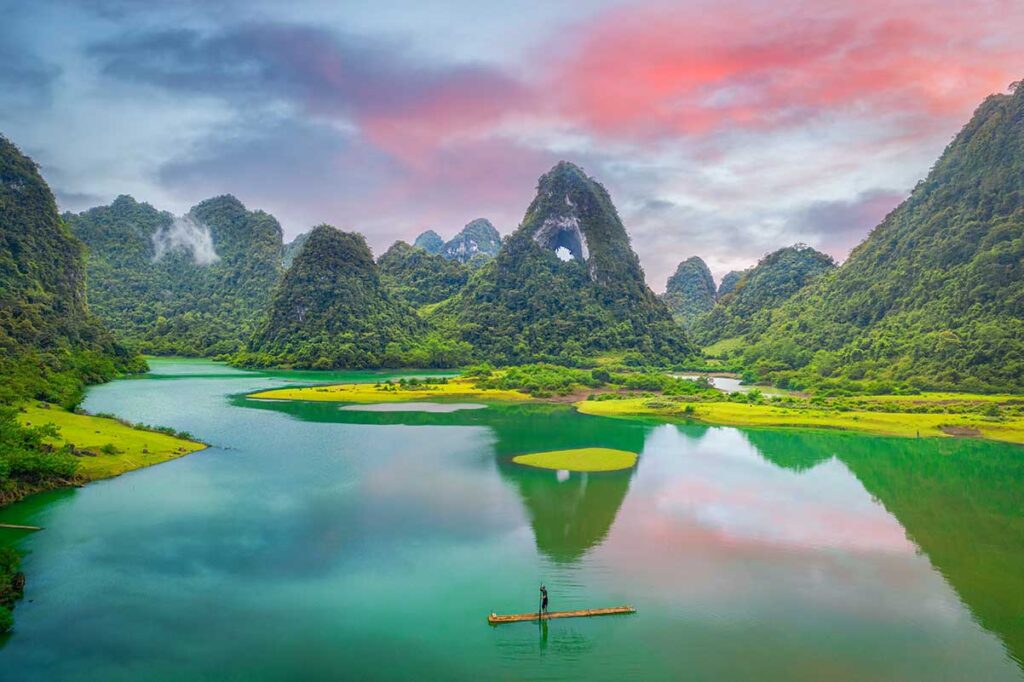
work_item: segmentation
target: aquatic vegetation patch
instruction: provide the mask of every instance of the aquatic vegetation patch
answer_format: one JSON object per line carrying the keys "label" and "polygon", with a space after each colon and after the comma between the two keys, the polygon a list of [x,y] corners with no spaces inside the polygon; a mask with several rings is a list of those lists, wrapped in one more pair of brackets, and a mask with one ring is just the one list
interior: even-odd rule
{"label": "aquatic vegetation patch", "polygon": [[637,462],[637,453],[608,448],[600,448],[596,447],[551,451],[520,455],[513,458],[513,462],[520,464],[539,468],[585,472],[615,471],[632,468]]}

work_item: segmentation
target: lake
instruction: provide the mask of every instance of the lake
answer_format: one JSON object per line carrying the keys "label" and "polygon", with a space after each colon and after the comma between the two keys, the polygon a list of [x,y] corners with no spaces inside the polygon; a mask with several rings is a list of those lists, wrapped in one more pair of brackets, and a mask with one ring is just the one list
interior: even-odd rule
{"label": "lake", "polygon": [[[483,409],[399,411],[344,410],[337,404],[248,401],[243,394],[292,382],[379,380],[387,373],[244,372],[206,361],[156,360],[150,374],[91,388],[84,408],[191,432],[213,447],[184,458],[77,489],[41,494],[0,511],[0,522],[39,524],[47,530],[6,540],[25,553],[26,598],[17,605],[15,631],[0,643],[0,680],[564,679],[819,680],[1024,680],[1024,448],[970,440],[903,440],[841,433],[743,429],[583,416],[560,404],[489,405]],[[623,472],[566,476],[511,463],[517,453],[594,446],[639,452],[637,467]],[[631,604],[635,615],[488,626],[486,614],[535,611],[541,582],[548,586],[552,611]]]}

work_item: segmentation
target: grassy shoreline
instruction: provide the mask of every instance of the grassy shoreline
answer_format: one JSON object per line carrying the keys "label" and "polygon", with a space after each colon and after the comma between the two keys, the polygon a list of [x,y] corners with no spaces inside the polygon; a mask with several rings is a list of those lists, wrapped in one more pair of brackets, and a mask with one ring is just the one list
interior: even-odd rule
{"label": "grassy shoreline", "polygon": [[55,405],[33,401],[23,406],[18,415],[18,422],[23,426],[42,426],[51,424],[58,429],[58,438],[46,438],[45,443],[57,450],[70,445],[78,465],[73,476],[23,484],[0,497],[0,506],[14,502],[31,494],[62,487],[73,486],[117,476],[124,473],[168,461],[207,448],[206,444],[153,429],[132,425],[111,417],[80,414],[68,411]]}
{"label": "grassy shoreline", "polygon": [[618,400],[595,401],[586,399],[575,404],[580,413],[596,416],[625,418],[648,417],[691,420],[713,425],[728,426],[842,430],[897,437],[976,437],[1016,444],[1024,444],[1024,417],[996,418],[973,412],[925,412],[872,410],[742,403],[728,401],[712,402],[667,401],[662,398],[637,397]]}
{"label": "grassy shoreline", "polygon": [[843,430],[886,436],[909,437],[973,437],[1024,445],[1024,396],[938,392],[907,395],[861,395],[842,397],[766,396],[756,389],[746,394],[722,393],[704,382],[637,374],[606,374],[600,381],[593,372],[549,366],[477,371],[466,376],[441,381],[370,384],[344,384],[276,389],[249,394],[255,399],[325,401],[348,403],[396,402],[452,398],[491,401],[519,401],[572,402],[581,413],[597,416],[686,419],[724,426]]}

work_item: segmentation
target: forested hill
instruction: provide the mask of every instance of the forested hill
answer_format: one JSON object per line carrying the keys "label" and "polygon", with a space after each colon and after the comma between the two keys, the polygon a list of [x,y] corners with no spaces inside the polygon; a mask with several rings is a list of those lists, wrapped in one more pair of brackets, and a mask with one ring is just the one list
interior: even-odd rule
{"label": "forested hill", "polygon": [[298,235],[290,242],[284,244],[282,255],[282,265],[285,269],[289,268],[300,250],[309,236],[309,232],[305,232]]}
{"label": "forested hill", "polygon": [[696,319],[691,325],[691,332],[698,342],[706,346],[721,340],[741,336],[764,329],[770,323],[773,309],[796,294],[805,286],[824,273],[835,268],[835,262],[831,257],[804,245],[797,244],[774,252],[762,258],[756,266],[744,272],[729,292],[720,296],[717,303],[707,314]]}
{"label": "forested hill", "polygon": [[716,298],[716,289],[710,270],[706,264],[700,257],[694,256],[681,262],[674,273],[667,281],[665,294],[661,297],[676,320],[686,328],[698,317],[711,309],[714,305]]}
{"label": "forested hill", "polygon": [[34,163],[5,138],[0,135],[0,402],[10,402],[30,397],[71,405],[78,400],[84,383],[106,380],[120,372],[145,368],[142,360],[119,345],[90,312],[87,302],[82,244],[71,233],[58,213],[53,195]]}
{"label": "forested hill", "polygon": [[501,237],[497,230],[489,220],[481,218],[470,222],[452,239],[447,242],[441,252],[441,256],[463,263],[481,264],[496,256],[501,247]]}
{"label": "forested hill", "polygon": [[720,297],[732,292],[740,280],[747,271],[731,271],[722,277],[717,290],[717,296]]}
{"label": "forested hill", "polygon": [[434,230],[427,230],[416,237],[413,246],[424,250],[432,254],[439,254],[444,250],[445,244],[444,240]]}
{"label": "forested hill", "polygon": [[220,196],[195,205],[187,215],[179,218],[123,195],[110,205],[67,216],[74,233],[88,245],[88,286],[94,310],[118,337],[149,353],[211,356],[237,352],[253,331],[257,319],[265,309],[282,270],[282,231],[276,219],[261,211],[250,211],[233,196]]}
{"label": "forested hill", "polygon": [[[437,315],[455,324],[461,337],[475,347],[478,356],[499,363],[545,360],[576,361],[583,357],[626,350],[652,362],[676,362],[695,351],[664,305],[645,284],[643,272],[612,202],[604,187],[573,164],[561,162],[539,180],[538,191],[520,227],[506,240],[496,258],[473,275],[462,294],[439,308]],[[560,249],[572,256],[565,262],[555,253]]]}
{"label": "forested hill", "polygon": [[381,282],[377,266],[362,235],[340,231],[327,224],[313,229],[274,294],[269,313],[251,341],[249,351],[238,355],[235,360],[238,364],[267,366],[278,365],[319,368],[399,366],[409,364],[443,363],[440,359],[417,356],[411,352],[422,340],[427,328],[408,303],[391,293]]}
{"label": "forested hill", "polygon": [[848,380],[869,379],[938,388],[1024,390],[1024,87],[1019,86],[1009,94],[990,96],[946,149],[926,179],[853,252],[846,263],[778,311],[773,323],[744,357],[761,376],[785,383],[839,385]]}
{"label": "forested hill", "polygon": [[415,307],[440,302],[458,293],[468,280],[470,270],[459,261],[447,259],[438,254],[433,254],[398,240],[378,260],[382,281],[396,293]]}
{"label": "forested hill", "polygon": [[439,255],[447,259],[474,266],[479,266],[496,256],[501,246],[501,237],[497,230],[488,219],[478,218],[468,223],[453,238],[446,242],[433,230],[428,230],[420,234],[414,241],[414,246],[431,254]]}

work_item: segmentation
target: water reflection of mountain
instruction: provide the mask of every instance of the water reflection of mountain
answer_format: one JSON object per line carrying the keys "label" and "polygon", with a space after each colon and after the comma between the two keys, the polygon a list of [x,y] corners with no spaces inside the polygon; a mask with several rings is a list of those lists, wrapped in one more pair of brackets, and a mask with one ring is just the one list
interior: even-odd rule
{"label": "water reflection of mountain", "polygon": [[970,610],[979,624],[1000,638],[1012,658],[1024,669],[1024,546],[1024,451],[1015,446],[981,441],[945,439],[898,439],[812,432],[745,431],[746,436],[767,460],[784,467],[802,471],[834,456],[844,463],[873,497],[898,519],[910,539],[922,550]]}
{"label": "water reflection of mountain", "polygon": [[575,473],[560,481],[556,472],[531,468],[511,462],[515,455],[539,451],[588,447],[608,447],[639,453],[652,426],[646,423],[583,416],[568,406],[544,404],[496,405],[483,409],[444,413],[428,412],[375,412],[338,410],[338,404],[265,401],[254,401],[237,398],[240,405],[286,413],[307,421],[374,425],[475,426],[488,428],[495,436],[496,465],[502,479],[515,489],[523,503],[533,529],[538,549],[552,560],[565,563],[576,561],[605,538],[625,498],[634,470],[588,474]]}

